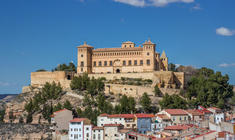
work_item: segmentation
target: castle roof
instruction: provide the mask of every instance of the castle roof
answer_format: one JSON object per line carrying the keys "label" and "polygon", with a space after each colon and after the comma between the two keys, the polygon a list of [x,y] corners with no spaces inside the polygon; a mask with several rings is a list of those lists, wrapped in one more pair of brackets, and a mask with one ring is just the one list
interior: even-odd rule
{"label": "castle roof", "polygon": [[150,39],[148,40],[147,40],[142,44],[145,45],[151,45],[155,43],[152,43]]}
{"label": "castle roof", "polygon": [[141,47],[134,47],[132,48],[104,48],[94,49],[93,52],[101,52],[114,51],[141,51],[144,49]]}
{"label": "castle roof", "polygon": [[129,44],[134,44],[134,42],[128,41],[122,43]]}
{"label": "castle roof", "polygon": [[83,42],[85,43],[77,47],[78,48],[93,48],[93,47],[89,45],[85,42]]}
{"label": "castle roof", "polygon": [[165,52],[164,49],[161,55],[161,58],[166,58],[167,57]]}

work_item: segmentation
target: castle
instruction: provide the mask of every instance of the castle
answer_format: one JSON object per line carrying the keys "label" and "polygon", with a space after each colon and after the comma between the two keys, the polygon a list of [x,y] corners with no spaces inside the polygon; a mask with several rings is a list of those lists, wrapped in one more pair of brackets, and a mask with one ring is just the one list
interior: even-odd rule
{"label": "castle", "polygon": [[178,72],[168,71],[168,59],[164,51],[162,54],[156,52],[156,45],[149,40],[144,42],[142,46],[136,47],[134,43],[129,41],[123,42],[119,48],[100,48],[96,49],[85,42],[85,43],[77,47],[77,72],[65,71],[57,71],[31,72],[31,86],[35,87],[39,87],[43,86],[47,82],[53,82],[60,83],[63,88],[70,88],[70,83],[74,76],[78,76],[84,73],[88,73],[88,76],[96,78],[105,77],[109,82],[116,79],[129,78],[139,78],[145,80],[152,80],[152,86],[145,89],[146,87],[127,85],[121,85],[106,83],[105,89],[113,91],[115,93],[123,93],[131,95],[137,95],[137,91],[140,94],[147,91],[152,92],[153,88],[156,84],[160,87],[166,89],[175,89],[184,88],[185,82],[185,74],[182,72]]}
{"label": "castle", "polygon": [[83,73],[85,72],[89,74],[92,73],[124,73],[141,72],[164,71],[168,71],[168,59],[164,51],[160,57],[160,54],[156,52],[156,44],[153,43],[149,40],[144,43],[142,48],[141,46],[137,47],[136,48],[135,43],[129,41],[122,43],[121,47],[119,48],[107,48],[95,49],[91,46],[85,43],[84,44],[77,47],[78,48],[77,65],[77,72],[79,73]]}

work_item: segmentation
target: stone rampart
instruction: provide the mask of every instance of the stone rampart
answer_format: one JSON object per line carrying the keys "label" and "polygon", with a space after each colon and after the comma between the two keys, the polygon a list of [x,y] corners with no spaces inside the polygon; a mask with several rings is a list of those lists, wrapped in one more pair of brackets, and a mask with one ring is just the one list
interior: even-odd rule
{"label": "stone rampart", "polygon": [[53,72],[32,72],[31,75],[31,86],[35,87],[39,87],[44,85],[47,82],[52,83],[53,81],[57,83],[60,83],[63,88],[69,88],[69,87],[71,80],[67,80],[72,78],[69,78],[65,71],[55,71]]}

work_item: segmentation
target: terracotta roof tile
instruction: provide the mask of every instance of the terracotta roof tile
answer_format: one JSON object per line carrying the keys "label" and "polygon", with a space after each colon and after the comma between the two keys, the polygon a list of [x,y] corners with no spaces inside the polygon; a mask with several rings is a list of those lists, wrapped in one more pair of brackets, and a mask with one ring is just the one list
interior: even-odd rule
{"label": "terracotta roof tile", "polygon": [[186,130],[192,126],[184,125],[174,125],[172,126],[168,126],[163,129],[165,130]]}
{"label": "terracotta roof tile", "polygon": [[91,129],[95,130],[103,130],[105,128],[96,126]]}
{"label": "terracotta roof tile", "polygon": [[172,115],[187,115],[187,112],[182,109],[165,109],[166,112]]}
{"label": "terracotta roof tile", "polygon": [[136,114],[136,117],[139,118],[151,118],[156,117],[152,114]]}
{"label": "terracotta roof tile", "polygon": [[202,116],[203,114],[204,113],[197,111],[199,110],[193,109],[189,109],[185,111],[188,112],[188,113],[193,115],[196,116]]}
{"label": "terracotta roof tile", "polygon": [[100,52],[113,51],[141,51],[144,49],[140,47],[135,47],[133,48],[104,48],[94,49],[93,52]]}

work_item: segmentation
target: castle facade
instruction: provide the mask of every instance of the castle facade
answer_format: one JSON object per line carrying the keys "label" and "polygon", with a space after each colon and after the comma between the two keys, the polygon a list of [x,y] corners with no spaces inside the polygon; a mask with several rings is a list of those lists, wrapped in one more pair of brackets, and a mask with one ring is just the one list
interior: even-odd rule
{"label": "castle facade", "polygon": [[164,71],[168,71],[168,59],[165,54],[164,50],[161,56],[159,55],[161,54],[156,52],[156,44],[153,43],[149,40],[144,42],[142,46],[135,47],[135,43],[129,41],[125,42],[123,42],[120,48],[107,48],[95,49],[91,46],[85,43],[84,44],[77,47],[78,48],[77,65],[77,72],[78,74],[83,73],[94,74],[99,73],[128,73],[143,72]]}

